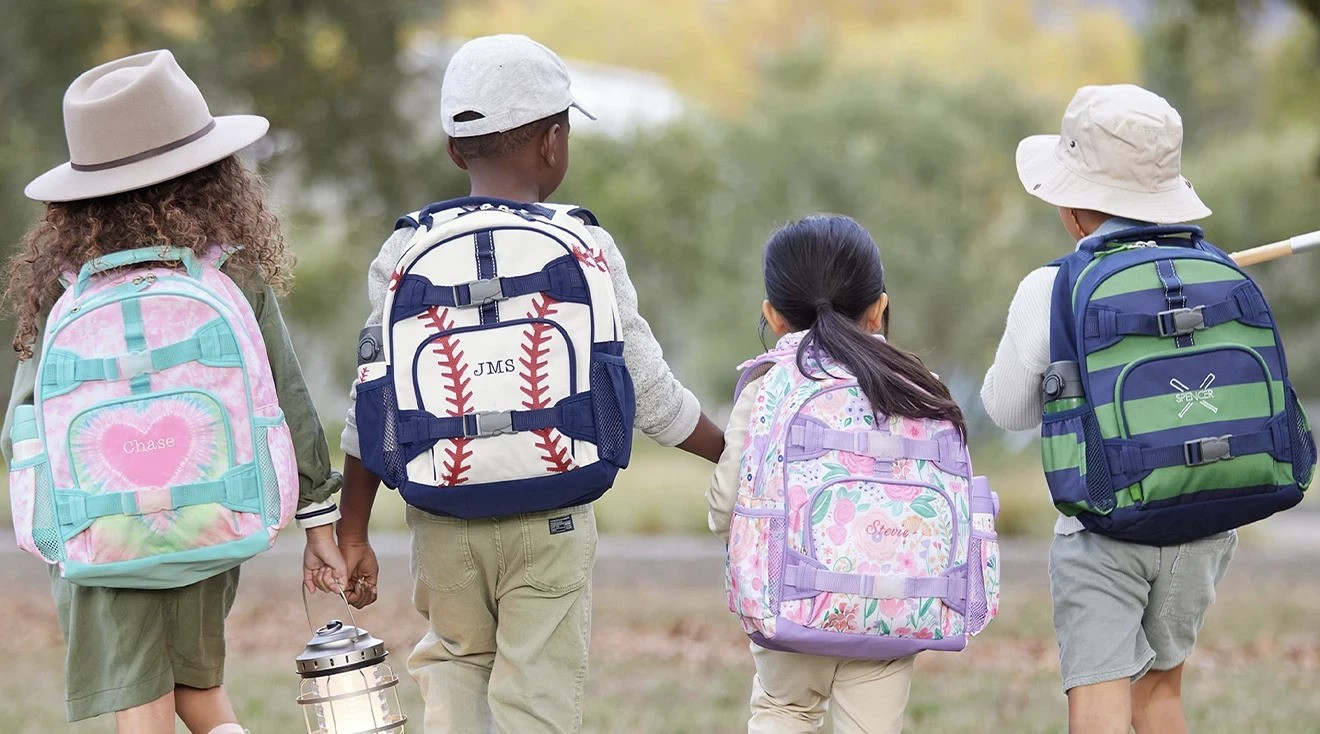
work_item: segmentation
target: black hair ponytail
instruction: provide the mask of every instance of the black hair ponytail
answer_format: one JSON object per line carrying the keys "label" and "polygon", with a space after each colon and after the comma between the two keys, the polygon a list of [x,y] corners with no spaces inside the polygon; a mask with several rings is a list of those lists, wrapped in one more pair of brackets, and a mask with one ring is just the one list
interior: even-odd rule
{"label": "black hair ponytail", "polygon": [[850,217],[818,214],[789,224],[774,233],[766,247],[764,260],[767,300],[794,330],[808,331],[797,352],[797,367],[814,379],[820,364],[815,354],[824,353],[852,373],[874,410],[880,414],[951,421],[966,438],[965,417],[946,386],[927,370],[918,357],[864,331],[859,323],[867,311],[885,292],[883,265],[876,244],[867,231]]}

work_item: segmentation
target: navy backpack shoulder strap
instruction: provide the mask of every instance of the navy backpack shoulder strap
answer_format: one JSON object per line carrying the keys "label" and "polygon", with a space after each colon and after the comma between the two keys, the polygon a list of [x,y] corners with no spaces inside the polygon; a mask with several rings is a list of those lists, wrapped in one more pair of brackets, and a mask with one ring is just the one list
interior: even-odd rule
{"label": "navy backpack shoulder strap", "polygon": [[1090,258],[1088,254],[1078,251],[1052,261],[1048,266],[1058,268],[1053,287],[1050,310],[1050,363],[1064,361],[1078,361],[1078,352],[1074,319],[1073,291],[1078,276]]}

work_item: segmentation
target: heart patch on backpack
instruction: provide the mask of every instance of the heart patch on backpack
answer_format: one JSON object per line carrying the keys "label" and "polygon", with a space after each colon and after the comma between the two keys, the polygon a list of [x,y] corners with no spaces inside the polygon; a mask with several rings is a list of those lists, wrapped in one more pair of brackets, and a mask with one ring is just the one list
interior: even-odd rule
{"label": "heart patch on backpack", "polygon": [[80,488],[89,491],[125,491],[143,488],[173,486],[212,478],[212,468],[219,469],[227,463],[228,444],[225,427],[226,421],[210,398],[202,395],[170,395],[102,408],[76,418],[71,428],[74,473]]}

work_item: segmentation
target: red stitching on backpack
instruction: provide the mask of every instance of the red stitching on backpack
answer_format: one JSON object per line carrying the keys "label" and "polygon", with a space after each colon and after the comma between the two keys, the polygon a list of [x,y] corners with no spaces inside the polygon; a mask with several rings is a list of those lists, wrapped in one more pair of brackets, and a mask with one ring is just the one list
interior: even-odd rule
{"label": "red stitching on backpack", "polygon": [[[526,398],[521,404],[527,411],[551,407],[548,394],[547,376],[544,371],[548,364],[549,347],[548,343],[554,331],[554,326],[548,323],[531,323],[524,331],[522,349],[523,357],[518,360],[523,369],[519,374],[525,385],[520,389]],[[561,442],[563,435],[551,428],[531,431],[538,439],[536,445],[549,473],[563,473],[573,468],[573,462],[567,448]],[[549,295],[543,294],[533,300],[532,309],[525,316],[529,319],[544,319],[557,313],[557,303]]]}
{"label": "red stitching on backpack", "polygon": [[575,257],[580,263],[598,270],[602,272],[608,272],[609,268],[608,263],[604,255],[603,251],[585,248],[580,245],[573,244],[573,253]]}
{"label": "red stitching on backpack", "polygon": [[[448,415],[458,417],[468,413],[472,393],[470,389],[471,378],[466,376],[468,366],[464,361],[465,355],[453,335],[441,337],[435,340],[432,352],[439,357],[438,363],[445,381],[441,388],[450,395],[446,399]],[[466,438],[447,439],[450,448],[443,449],[447,459],[443,465],[445,472],[439,479],[445,486],[453,486],[467,481],[466,474],[472,468],[469,462],[473,453],[468,447],[472,439]],[[433,306],[417,317],[437,332],[451,330],[454,326],[448,310]]]}
{"label": "red stitching on backpack", "polygon": [[392,292],[397,290],[402,277],[402,272],[396,269],[391,275],[388,290]]}

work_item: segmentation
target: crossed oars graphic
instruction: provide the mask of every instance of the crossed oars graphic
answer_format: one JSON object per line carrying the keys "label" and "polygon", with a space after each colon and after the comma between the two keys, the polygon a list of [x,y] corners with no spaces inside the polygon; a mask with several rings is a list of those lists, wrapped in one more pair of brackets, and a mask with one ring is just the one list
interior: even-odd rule
{"label": "crossed oars graphic", "polygon": [[1199,404],[1217,415],[1218,408],[1206,400],[1202,393],[1212,385],[1216,376],[1212,373],[1206,376],[1198,390],[1194,391],[1176,378],[1171,379],[1169,384],[1180,392],[1179,401],[1186,403],[1179,414],[1179,418],[1183,418],[1193,405]]}

